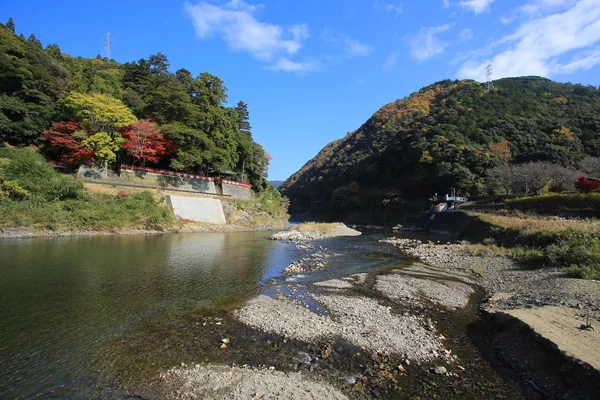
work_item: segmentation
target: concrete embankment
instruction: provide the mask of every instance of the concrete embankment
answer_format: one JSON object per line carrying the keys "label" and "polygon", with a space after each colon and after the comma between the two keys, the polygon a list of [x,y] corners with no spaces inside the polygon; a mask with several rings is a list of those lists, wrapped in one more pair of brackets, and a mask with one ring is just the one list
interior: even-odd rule
{"label": "concrete embankment", "polygon": [[190,197],[167,195],[166,200],[171,207],[178,218],[199,222],[223,225],[227,222],[225,218],[221,201],[216,199]]}

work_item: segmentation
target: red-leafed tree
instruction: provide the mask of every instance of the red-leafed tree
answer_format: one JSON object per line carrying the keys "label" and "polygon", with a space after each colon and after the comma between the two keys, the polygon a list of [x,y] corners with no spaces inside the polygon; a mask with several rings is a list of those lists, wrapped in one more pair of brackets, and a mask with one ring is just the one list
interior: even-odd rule
{"label": "red-leafed tree", "polygon": [[133,166],[138,161],[142,166],[147,162],[157,164],[161,158],[175,152],[175,148],[174,141],[165,138],[158,128],[157,124],[147,119],[142,119],[131,125],[123,134],[126,142],[123,146],[129,156],[133,157]]}
{"label": "red-leafed tree", "polygon": [[574,185],[579,192],[584,193],[590,193],[596,191],[600,188],[600,180],[589,179],[584,176],[580,176],[574,181]]}
{"label": "red-leafed tree", "polygon": [[89,163],[93,161],[93,151],[88,148],[83,147],[82,142],[87,137],[76,120],[54,122],[49,129],[42,132],[41,139],[47,143],[49,152],[52,153],[53,157],[59,165],[72,166],[78,166],[85,163]]}

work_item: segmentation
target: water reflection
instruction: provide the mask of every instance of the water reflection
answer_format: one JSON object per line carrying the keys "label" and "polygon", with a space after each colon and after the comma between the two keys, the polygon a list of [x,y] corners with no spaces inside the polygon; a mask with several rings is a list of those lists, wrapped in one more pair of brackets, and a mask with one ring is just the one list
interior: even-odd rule
{"label": "water reflection", "polygon": [[224,233],[220,234],[198,234],[94,237],[0,241],[0,378],[0,397],[65,396],[86,397],[86,390],[97,384],[100,377],[110,375],[111,353],[99,358],[96,350],[106,341],[134,325],[143,318],[157,318],[171,311],[188,307],[229,308],[255,293],[261,280],[278,273],[290,263],[295,253],[292,245],[265,240],[267,233]]}

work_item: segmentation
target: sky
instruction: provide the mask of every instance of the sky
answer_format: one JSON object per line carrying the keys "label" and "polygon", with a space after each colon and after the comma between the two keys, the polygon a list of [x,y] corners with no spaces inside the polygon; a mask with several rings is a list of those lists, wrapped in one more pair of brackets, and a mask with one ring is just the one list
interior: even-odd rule
{"label": "sky", "polygon": [[382,106],[440,80],[466,78],[484,81],[486,64],[493,64],[493,78],[530,75],[542,76],[558,81],[600,86],[600,0],[282,0],[214,0],[198,1],[158,0],[96,1],[76,0],[44,1],[15,0],[2,2],[0,20],[6,22],[12,15],[17,33],[34,34],[45,45],[58,43],[63,51],[74,56],[93,57],[103,53],[105,33],[110,32],[113,42],[111,56],[119,62],[135,61],[158,52],[168,55],[171,71],[185,67],[194,74],[209,72],[223,79],[228,90],[228,106],[234,106],[241,100],[248,104],[254,140],[260,143],[273,158],[269,171],[269,180],[285,180],[319,152],[323,146],[357,129]]}

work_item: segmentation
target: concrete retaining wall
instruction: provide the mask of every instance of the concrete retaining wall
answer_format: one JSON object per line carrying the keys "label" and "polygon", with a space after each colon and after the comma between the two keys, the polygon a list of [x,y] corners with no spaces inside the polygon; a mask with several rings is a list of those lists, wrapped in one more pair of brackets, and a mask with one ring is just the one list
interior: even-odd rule
{"label": "concrete retaining wall", "polygon": [[210,194],[217,194],[214,181],[192,179],[184,177],[172,176],[168,176],[151,173],[135,171],[121,170],[120,176],[120,180],[124,183],[155,187],[163,189],[170,189],[185,190]]}
{"label": "concrete retaining wall", "polygon": [[227,196],[227,195],[232,197],[236,199],[248,200],[252,199],[251,189],[249,187],[240,185],[236,185],[223,182],[222,185],[223,190],[223,194]]}
{"label": "concrete retaining wall", "polygon": [[252,199],[252,192],[249,184],[226,180],[222,180],[221,185],[223,194],[216,186],[215,179],[211,177],[206,177],[169,171],[157,170],[146,168],[142,171],[137,169],[133,171],[127,166],[121,168],[120,173],[84,166],[80,166],[78,173],[78,177],[86,180],[100,180],[107,183],[129,185],[169,190],[186,191],[196,193],[229,196],[236,199],[248,200]]}
{"label": "concrete retaining wall", "polygon": [[81,179],[88,180],[97,180],[108,183],[133,185],[166,190],[174,190],[216,195],[218,194],[213,180],[205,179],[196,179],[178,176],[170,176],[146,172],[125,170],[125,169],[120,170],[120,174],[110,170],[104,171],[101,169],[87,167],[82,165],[79,169],[77,176]]}
{"label": "concrete retaining wall", "polygon": [[199,222],[215,224],[226,224],[226,221],[221,202],[222,201],[215,199],[166,195],[167,202],[171,207],[178,218]]}

